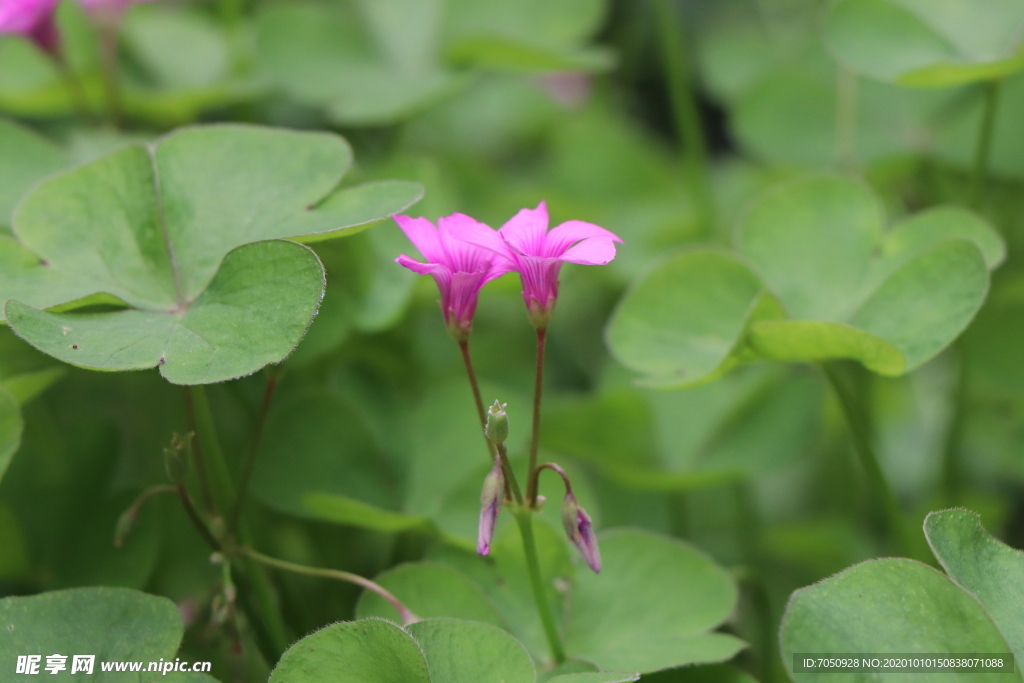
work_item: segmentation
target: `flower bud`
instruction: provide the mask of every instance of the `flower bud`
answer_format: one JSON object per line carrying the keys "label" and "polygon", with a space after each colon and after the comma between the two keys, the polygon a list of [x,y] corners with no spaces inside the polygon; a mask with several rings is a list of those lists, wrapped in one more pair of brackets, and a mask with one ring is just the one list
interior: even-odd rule
{"label": "flower bud", "polygon": [[508,404],[501,404],[496,400],[492,406],[488,409],[485,430],[485,434],[490,441],[496,445],[504,443],[508,436],[509,430],[508,418],[505,409]]}
{"label": "flower bud", "polygon": [[571,493],[567,493],[564,500],[561,513],[563,525],[569,539],[577,548],[587,564],[595,573],[599,573],[601,568],[601,560],[599,547],[590,517],[579,504],[575,496]]}
{"label": "flower bud", "polygon": [[504,495],[504,477],[500,463],[496,462],[484,481],[481,496],[481,509],[479,521],[477,551],[482,556],[488,555],[496,521]]}

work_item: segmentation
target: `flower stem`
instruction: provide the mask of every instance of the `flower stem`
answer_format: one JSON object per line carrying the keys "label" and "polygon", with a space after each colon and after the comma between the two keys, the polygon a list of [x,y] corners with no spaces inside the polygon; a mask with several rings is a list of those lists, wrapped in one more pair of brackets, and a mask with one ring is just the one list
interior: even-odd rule
{"label": "flower stem", "polygon": [[537,348],[535,378],[532,418],[531,438],[529,453],[528,483],[526,500],[528,507],[532,508],[536,505],[537,490],[535,473],[537,466],[542,393],[543,389],[543,372],[545,356],[546,338],[546,328],[537,328]]}
{"label": "flower stem", "polygon": [[310,567],[278,559],[265,555],[247,547],[243,547],[240,551],[247,556],[261,563],[280,569],[303,575],[333,579],[350,583],[360,586],[377,594],[392,605],[399,613],[403,621],[403,625],[408,625],[421,619],[417,616],[402,603],[397,597],[375,582],[359,575],[339,570]]}
{"label": "flower stem", "polygon": [[980,208],[985,196],[985,191],[987,186],[989,165],[994,136],[1000,90],[1002,81],[997,78],[984,84],[984,107],[975,152],[974,167],[971,188],[971,200],[974,208]]}
{"label": "flower stem", "polygon": [[504,475],[514,499],[517,505],[524,506],[524,500],[517,480],[510,464],[504,444],[498,444],[497,449],[499,461]]}
{"label": "flower stem", "polygon": [[559,475],[563,482],[565,489],[566,495],[572,495],[573,491],[570,478],[563,468],[557,464],[552,462],[548,462],[537,467],[532,474],[533,480],[531,483],[534,490],[539,490],[539,478],[541,471],[547,469],[552,471]]}
{"label": "flower stem", "polygon": [[[468,340],[461,340],[458,342],[476,405],[479,420],[481,424],[481,429],[486,428],[486,411],[480,390],[478,381],[469,351]],[[495,446],[485,435],[484,437],[492,462],[496,456]]]}
{"label": "flower stem", "polygon": [[67,90],[77,115],[86,122],[93,122],[93,115],[85,91],[80,81],[70,66],[63,51],[59,49],[50,54],[61,82]]}
{"label": "flower stem", "polygon": [[532,517],[533,511],[529,508],[519,506],[513,513],[516,519],[522,538],[526,562],[536,605],[553,658],[556,664],[560,664],[566,661],[566,655],[552,610],[548,601],[541,572],[532,525]]}
{"label": "flower stem", "polygon": [[103,17],[98,23],[99,43],[101,62],[101,72],[107,107],[107,115],[112,126],[120,129],[122,122],[122,107],[121,90],[117,59],[118,55],[118,36],[120,22],[119,18],[109,17]]}
{"label": "flower stem", "polygon": [[677,134],[682,148],[683,162],[689,177],[698,213],[705,235],[714,231],[716,223],[716,213],[709,168],[709,155],[698,105],[694,93],[685,36],[681,20],[672,4],[672,0],[652,0],[658,32],[661,57],[667,78]]}
{"label": "flower stem", "polygon": [[886,478],[872,444],[868,414],[860,396],[848,384],[842,376],[841,368],[833,362],[822,363],[822,368],[838,399],[847,423],[854,449],[866,474],[877,504],[881,506],[882,519],[885,525],[886,534],[895,551],[906,555],[910,549],[899,504]]}
{"label": "flower stem", "polygon": [[228,528],[229,533],[233,533],[238,529],[256,457],[258,453],[270,403],[279,380],[279,376],[274,368],[268,367],[266,371],[266,384],[250,445],[242,471],[237,498],[229,519]]}

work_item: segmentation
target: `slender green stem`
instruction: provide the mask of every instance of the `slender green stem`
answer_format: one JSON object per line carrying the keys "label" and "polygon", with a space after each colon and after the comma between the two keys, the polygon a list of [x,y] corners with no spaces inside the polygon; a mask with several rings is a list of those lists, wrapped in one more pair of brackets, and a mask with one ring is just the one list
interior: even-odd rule
{"label": "slender green stem", "polygon": [[510,464],[504,444],[498,444],[497,449],[499,461],[506,481],[509,485],[512,494],[517,505],[524,506],[525,502],[517,480]]}
{"label": "slender green stem", "polygon": [[[199,445],[205,455],[209,456],[213,493],[220,510],[232,510],[235,496],[231,477],[217,433],[208,399],[202,385],[186,386],[186,392],[191,398],[186,404],[191,413],[189,422],[195,425]],[[252,561],[246,561],[245,570],[264,626],[277,657],[285,650],[290,642],[285,625],[279,610],[277,597],[267,576],[262,567]],[[240,523],[238,537],[246,544],[251,536],[244,522]]]}
{"label": "slender green stem", "polygon": [[268,367],[265,371],[267,373],[265,389],[245,462],[243,466],[236,502],[229,519],[228,526],[229,533],[234,533],[238,528],[247,494],[254,464],[258,453],[271,400],[278,383],[279,377],[274,369]]}
{"label": "slender green stem", "polygon": [[566,655],[552,610],[548,601],[541,572],[532,525],[532,510],[524,507],[519,507],[514,513],[522,538],[526,562],[536,605],[553,658],[556,664],[563,663],[566,659]]}
{"label": "slender green stem", "polygon": [[658,32],[661,57],[667,77],[675,124],[682,149],[683,162],[689,176],[695,202],[705,235],[712,232],[716,224],[716,212],[711,180],[708,150],[698,105],[695,98],[685,34],[681,20],[671,0],[652,0]]}
{"label": "slender green stem", "polygon": [[976,145],[971,193],[972,206],[979,209],[984,200],[988,179],[988,171],[995,130],[1000,91],[1002,80],[996,79],[988,82],[984,85],[984,105],[981,124]]}
{"label": "slender green stem", "polygon": [[193,441],[192,456],[197,472],[204,505],[208,513],[212,515],[217,514],[217,509],[213,494],[204,456],[202,445],[197,437],[196,415],[192,393],[187,386],[184,393],[185,401],[186,416],[189,432],[188,438]]}
{"label": "slender green stem", "polygon": [[81,82],[70,66],[62,49],[58,49],[49,53],[54,63],[58,75],[68,92],[75,110],[79,117],[85,121],[91,122],[93,117],[87,96]]}
{"label": "slender green stem", "polygon": [[528,483],[526,500],[529,507],[535,507],[537,494],[535,472],[537,465],[542,395],[543,387],[543,373],[545,357],[546,337],[546,328],[537,328],[536,332],[537,338],[537,348],[531,432],[531,437],[529,453]]}
{"label": "slender green stem", "polygon": [[186,408],[191,411],[190,428],[194,429],[197,436],[199,449],[203,453],[201,457],[209,468],[208,472],[213,498],[218,510],[227,511],[233,509],[235,499],[233,482],[216,429],[208,398],[203,385],[186,386]]}
{"label": "slender green stem", "polygon": [[183,506],[187,514],[207,544],[215,551],[219,552],[223,549],[221,543],[213,534],[208,526],[197,511],[185,487],[184,482],[177,482],[176,489]]}
{"label": "slender green stem", "polygon": [[350,583],[360,586],[377,594],[392,605],[399,613],[405,625],[421,620],[395,596],[377,583],[356,574],[339,570],[310,567],[274,558],[260,553],[245,546],[241,551],[250,558],[269,566],[299,574],[310,576],[333,579]]}
{"label": "slender green stem", "polygon": [[535,469],[532,475],[534,481],[530,482],[534,490],[539,490],[539,477],[541,472],[546,469],[554,472],[559,475],[563,482],[565,489],[566,495],[572,495],[573,491],[570,478],[563,468],[557,464],[552,462],[548,462],[540,465]]}
{"label": "slender green stem", "polygon": [[[468,340],[460,340],[458,343],[474,398],[482,431],[486,426],[486,411],[480,390],[478,381],[469,351]],[[496,456],[495,446],[485,435],[484,437],[492,462]]]}
{"label": "slender green stem", "polygon": [[867,477],[877,504],[881,506],[881,511],[887,535],[895,550],[903,554],[909,552],[909,540],[905,530],[903,516],[898,502],[889,484],[873,447],[870,426],[870,421],[860,396],[844,379],[840,367],[833,363],[823,363],[822,367],[838,399],[848,426],[853,446]]}
{"label": "slender green stem", "polygon": [[120,22],[120,17],[103,17],[99,22],[98,27],[101,64],[101,72],[107,108],[107,113],[110,123],[116,128],[120,128],[122,124],[122,104],[121,89],[118,65],[118,37]]}
{"label": "slender green stem", "polygon": [[842,66],[838,69],[837,80],[836,139],[836,159],[838,164],[841,168],[854,169],[857,164],[858,106],[859,85],[857,75],[850,69]]}

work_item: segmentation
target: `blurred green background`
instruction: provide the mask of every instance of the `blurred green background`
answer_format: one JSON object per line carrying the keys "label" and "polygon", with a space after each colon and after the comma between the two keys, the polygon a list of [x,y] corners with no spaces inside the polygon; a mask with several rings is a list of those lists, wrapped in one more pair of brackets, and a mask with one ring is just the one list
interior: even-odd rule
{"label": "blurred green background", "polygon": [[[858,76],[837,62],[821,25],[827,3],[814,0],[219,0],[159,1],[131,9],[117,44],[123,111],[120,127],[103,120],[103,87],[96,33],[74,3],[64,1],[58,14],[69,58],[96,116],[82,117],[56,69],[29,41],[0,36],[0,230],[19,196],[39,177],[188,123],[230,121],[339,132],[354,145],[357,166],[345,182],[395,177],[422,182],[427,194],[409,213],[435,218],[458,210],[497,228],[520,208],[547,200],[554,223],[577,218],[607,227],[626,241],[609,267],[566,266],[550,342],[541,449],[573,471],[582,500],[600,528],[633,525],[672,534],[703,548],[741,581],[741,605],[725,627],[751,644],[730,667],[703,667],[652,675],[643,681],[738,680],[742,669],[764,681],[784,680],[775,634],[790,592],[884,551],[838,405],[814,367],[752,364],[710,384],[671,392],[637,387],[632,373],[611,359],[603,336],[608,317],[628,283],[665,256],[700,241],[727,245],[744,206],[767,187],[811,171],[836,170],[860,175],[881,195],[893,220],[933,204],[969,202],[974,151],[986,85],[977,83],[918,90]],[[315,246],[328,271],[327,297],[305,340],[283,366],[255,473],[250,511],[262,550],[279,558],[373,575],[444,545],[472,547],[484,461],[460,358],[442,323],[434,283],[403,270],[392,259],[411,248],[393,221],[386,221],[356,236]],[[230,634],[210,621],[210,603],[220,574],[174,500],[153,499],[122,549],[111,544],[115,519],[143,488],[164,481],[162,449],[186,425],[181,391],[153,373],[94,373],[60,365],[30,347],[0,327],[0,380],[26,373],[54,386],[24,402],[21,443],[0,485],[0,594],[9,595],[85,585],[128,586],[171,597],[187,617],[185,657],[211,660],[221,680],[263,680],[268,670],[254,647],[233,655]],[[916,530],[927,511],[959,504],[978,511],[989,529],[1012,545],[1024,545],[1024,367],[1019,360],[1024,324],[1024,270],[1020,262],[1024,205],[1024,77],[1017,74],[1003,83],[988,188],[979,210],[1001,231],[1010,248],[983,309],[960,341],[907,377],[865,377],[875,441],[884,467]],[[514,274],[485,287],[474,323],[473,350],[486,401],[508,402],[516,455],[527,441],[534,346]],[[286,621],[297,635],[352,615],[358,590],[351,586],[280,574]],[[260,374],[209,388],[228,458],[240,465],[263,394]],[[543,513],[557,526],[557,506]]]}

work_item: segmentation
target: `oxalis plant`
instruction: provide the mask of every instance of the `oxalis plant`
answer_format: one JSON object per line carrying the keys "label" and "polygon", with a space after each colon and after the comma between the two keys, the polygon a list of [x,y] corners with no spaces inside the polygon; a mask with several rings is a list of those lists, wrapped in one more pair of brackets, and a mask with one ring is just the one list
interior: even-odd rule
{"label": "oxalis plant", "polygon": [[[299,343],[316,312],[325,288],[324,268],[308,243],[349,235],[416,202],[422,191],[415,183],[388,181],[338,187],[352,159],[348,146],[336,135],[225,125],[183,129],[148,145],[131,145],[41,182],[13,207],[11,236],[0,238],[0,293],[6,322],[18,336],[44,353],[79,367],[106,371],[156,369],[171,384],[181,385],[187,420],[163,454],[170,483],[147,488],[124,512],[113,531],[117,545],[130,537],[144,507],[157,496],[175,496],[221,571],[210,614],[238,648],[255,641],[278,681],[556,681],[582,683],[633,681],[643,672],[729,659],[744,647],[743,640],[716,630],[736,608],[737,588],[729,574],[686,543],[645,531],[618,529],[600,534],[575,492],[569,470],[538,460],[544,357],[564,263],[599,265],[613,260],[618,236],[593,224],[572,220],[549,230],[546,205],[521,211],[498,232],[460,213],[436,221],[396,215],[395,220],[423,256],[422,262],[401,254],[397,263],[437,280],[444,323],[463,360],[476,408],[468,406],[484,470],[474,554],[465,552],[456,538],[434,548],[425,561],[401,565],[372,580],[349,572],[294,563],[260,552],[245,508],[272,398],[281,378],[280,364]],[[81,588],[3,600],[0,615],[14,636],[3,641],[3,652],[102,652],[105,659],[171,661],[182,637],[181,618],[168,600],[126,589]],[[513,271],[520,274],[528,320],[536,331],[537,355],[530,434],[524,454],[519,453],[514,406],[500,397],[487,409],[471,360],[470,341],[478,294],[486,282]],[[354,621],[335,623],[297,642],[282,616],[283,605],[273,571],[351,582],[365,589]],[[240,469],[233,477],[204,386],[258,372],[265,374],[264,398]],[[564,538],[541,518],[545,470],[563,490],[560,513]],[[4,387],[12,396],[25,401],[52,381],[50,376],[12,378]],[[377,523],[407,524],[403,516],[351,505],[344,514]],[[500,525],[502,508],[510,512],[516,528]],[[69,619],[80,625],[72,632],[52,627]],[[302,438],[296,433],[291,447],[302,461]],[[578,549],[579,567],[571,562],[566,541]],[[323,511],[314,494],[306,513]],[[187,676],[171,667],[170,678]]]}

